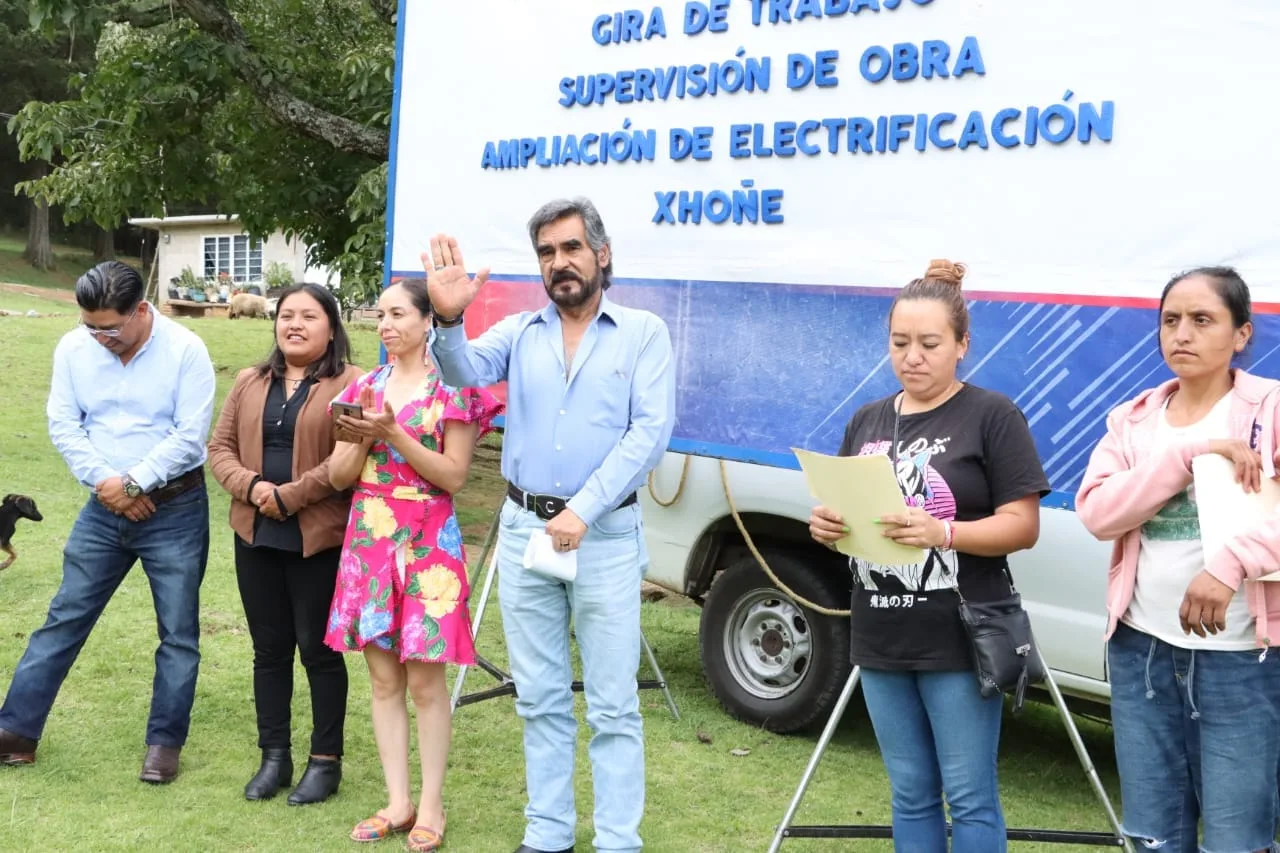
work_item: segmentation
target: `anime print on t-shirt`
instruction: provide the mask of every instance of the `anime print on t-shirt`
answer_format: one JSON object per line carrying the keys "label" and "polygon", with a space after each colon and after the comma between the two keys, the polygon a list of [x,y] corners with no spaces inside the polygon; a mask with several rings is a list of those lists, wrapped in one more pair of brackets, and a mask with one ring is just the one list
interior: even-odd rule
{"label": "anime print on t-shirt", "polygon": [[[936,518],[954,522],[956,515],[956,502],[951,488],[932,463],[935,457],[945,453],[951,440],[949,436],[937,439],[916,438],[908,445],[899,447],[895,467],[896,477],[909,505],[923,509]],[[957,556],[955,551],[932,548],[921,563],[887,566],[854,560],[862,586],[870,591],[905,597],[937,590],[957,589]],[[874,441],[863,444],[857,455],[889,455],[889,441]]]}

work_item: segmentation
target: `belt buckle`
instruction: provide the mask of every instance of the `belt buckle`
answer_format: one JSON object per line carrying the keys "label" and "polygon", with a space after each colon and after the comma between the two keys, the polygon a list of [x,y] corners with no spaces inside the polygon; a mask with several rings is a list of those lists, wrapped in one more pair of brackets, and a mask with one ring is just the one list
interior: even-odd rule
{"label": "belt buckle", "polygon": [[541,516],[545,520],[550,520],[565,508],[565,501],[560,498],[552,496],[539,496],[534,498],[535,508],[535,513]]}

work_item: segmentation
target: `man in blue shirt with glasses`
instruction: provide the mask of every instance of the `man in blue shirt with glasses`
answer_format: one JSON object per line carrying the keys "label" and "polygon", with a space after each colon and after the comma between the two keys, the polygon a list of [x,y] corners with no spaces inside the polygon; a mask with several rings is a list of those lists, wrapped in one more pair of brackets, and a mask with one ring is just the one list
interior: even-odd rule
{"label": "man in blue shirt with glasses", "polygon": [[141,560],[154,599],[159,640],[141,781],[166,784],[177,776],[179,752],[187,737],[199,662],[198,592],[205,572],[209,542],[208,502],[203,473],[215,388],[214,369],[202,340],[186,328],[158,314],[144,299],[144,284],[135,269],[110,260],[87,271],[75,284],[82,325],[63,336],[56,349],[47,412],[50,436],[76,479],[92,491],[68,537],[63,556],[63,578],[44,625],[33,633],[17,667],[0,712],[0,764],[31,764],[59,689],[105,606],[136,561]]}
{"label": "man in blue shirt with glasses", "polygon": [[[639,851],[645,789],[643,735],[636,681],[640,651],[640,583],[648,565],[636,491],[667,448],[675,418],[675,386],[670,337],[665,322],[650,312],[620,306],[607,297],[612,275],[611,245],[600,216],[590,201],[583,198],[550,202],[535,213],[528,227],[550,303],[541,310],[508,316],[472,342],[467,339],[461,316],[487,278],[487,271],[468,277],[456,239],[442,235],[432,240],[427,281],[437,320],[431,351],[447,384],[484,387],[507,379],[509,383],[502,465],[510,489],[502,511],[499,550],[499,596],[519,714],[524,722],[528,825],[518,853],[561,853],[574,850],[576,814],[573,783],[576,732],[569,653],[569,618],[572,613],[583,664],[594,794],[595,848],[604,851]],[[577,573],[571,582],[522,566],[526,546],[534,532],[546,532],[556,552],[576,551]]]}

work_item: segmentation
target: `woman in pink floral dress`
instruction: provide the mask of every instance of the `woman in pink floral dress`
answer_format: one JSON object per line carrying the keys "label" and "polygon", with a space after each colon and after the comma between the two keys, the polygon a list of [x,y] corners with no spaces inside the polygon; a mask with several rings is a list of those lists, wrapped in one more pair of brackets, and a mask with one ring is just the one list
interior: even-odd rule
{"label": "woman in pink floral dress", "polygon": [[[475,444],[502,407],[488,391],[445,387],[425,352],[431,309],[423,283],[409,280],[385,289],[379,301],[379,331],[390,362],[355,381],[337,399],[361,405],[363,417],[338,416],[338,444],[330,463],[330,478],[335,488],[355,487],[325,642],[338,651],[363,651],[371,676],[374,732],[388,790],[389,804],[351,830],[354,841],[375,841],[407,830],[410,850],[437,850],[445,834],[442,789],[452,724],[443,665],[475,663],[470,629],[466,561],[452,496],[465,483]],[[409,790],[409,718],[404,699],[407,690],[415,705],[423,779],[421,798],[416,809]]]}

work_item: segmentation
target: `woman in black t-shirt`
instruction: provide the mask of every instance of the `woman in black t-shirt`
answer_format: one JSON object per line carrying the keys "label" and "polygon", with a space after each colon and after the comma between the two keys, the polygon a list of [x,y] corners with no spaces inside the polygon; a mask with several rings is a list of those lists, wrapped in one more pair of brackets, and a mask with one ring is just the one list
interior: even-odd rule
{"label": "woman in black t-shirt", "polygon": [[[948,850],[943,793],[951,815],[953,853],[999,853],[1006,849],[1006,831],[998,793],[996,761],[1003,704],[999,696],[984,700],[980,694],[959,612],[961,597],[974,602],[1002,599],[1012,592],[1006,555],[1033,546],[1039,535],[1039,501],[1049,488],[1023,413],[1005,396],[958,380],[956,373],[968,345],[968,312],[960,288],[965,266],[933,260],[925,275],[899,292],[890,311],[890,357],[903,391],[859,408],[847,427],[839,455],[885,454],[892,458],[907,505],[901,513],[883,518],[884,535],[906,545],[925,549],[926,558],[919,564],[884,566],[853,559],[852,661],[862,668],[863,691],[891,784],[895,850],[934,853]],[[838,514],[817,506],[809,519],[812,538],[830,546],[849,532]]]}

